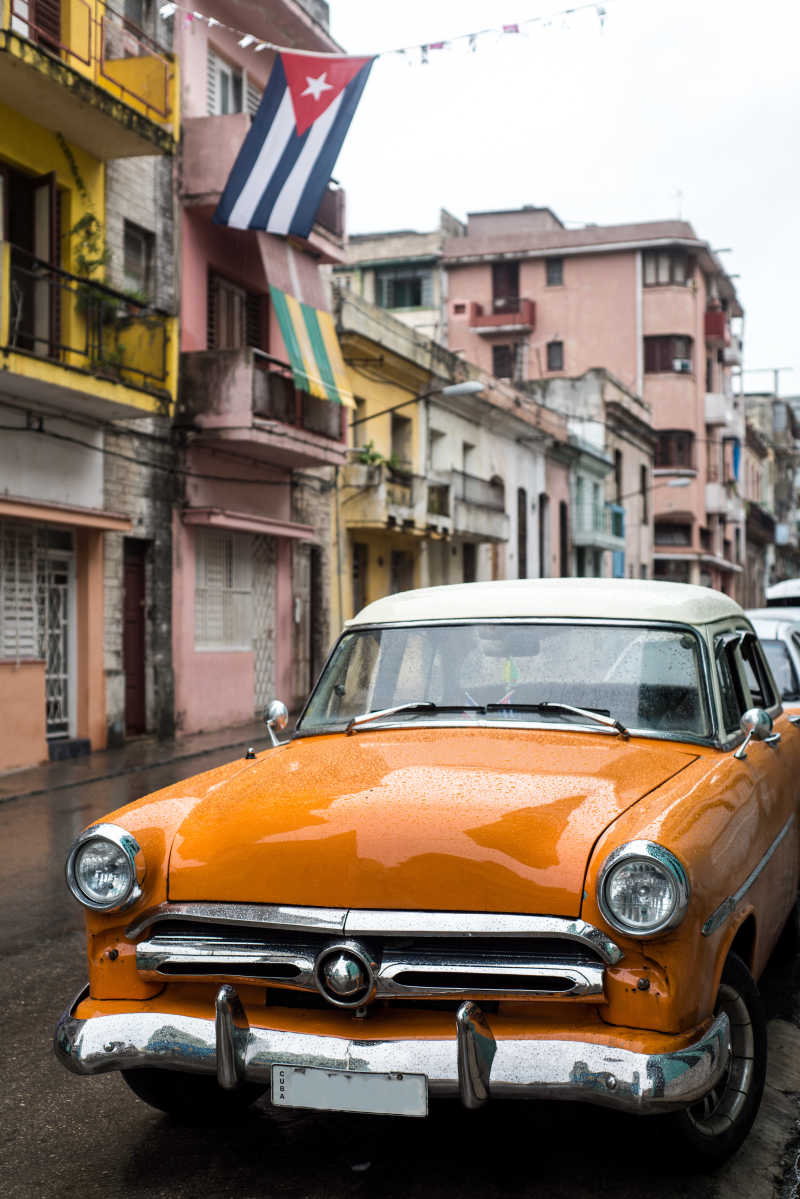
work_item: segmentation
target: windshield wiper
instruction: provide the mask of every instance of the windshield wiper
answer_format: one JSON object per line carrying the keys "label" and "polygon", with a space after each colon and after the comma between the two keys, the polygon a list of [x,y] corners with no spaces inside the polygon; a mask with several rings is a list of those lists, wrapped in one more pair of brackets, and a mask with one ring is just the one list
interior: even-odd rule
{"label": "windshield wiper", "polygon": [[406,711],[413,711],[434,710],[437,705],[431,701],[418,701],[403,704],[381,710],[363,713],[350,719],[344,731],[349,735],[358,727],[369,722],[398,713]]}
{"label": "windshield wiper", "polygon": [[623,738],[628,739],[630,735],[626,727],[616,718],[602,715],[598,712],[564,703],[547,701],[536,703],[515,703],[512,698],[508,703],[492,703],[484,705],[487,712],[512,709],[535,712],[562,711],[572,713],[594,721],[607,727],[615,729]]}

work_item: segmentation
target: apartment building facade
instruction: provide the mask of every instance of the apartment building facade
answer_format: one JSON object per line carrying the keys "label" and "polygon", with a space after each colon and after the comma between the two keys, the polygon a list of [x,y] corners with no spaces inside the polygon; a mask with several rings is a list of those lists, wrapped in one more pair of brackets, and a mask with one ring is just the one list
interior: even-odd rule
{"label": "apartment building facade", "polygon": [[[331,186],[307,241],[214,225],[213,214],[275,60],[271,50],[256,54],[223,24],[228,10],[212,5],[207,14],[219,22],[179,22],[174,35],[182,67],[183,149],[181,183],[181,387],[175,424],[181,474],[172,523],[174,562],[172,621],[176,721],[179,731],[218,727],[249,719],[277,694],[294,708],[306,694],[327,638],[330,549],[328,468],[344,464],[347,405],[352,403],[339,366],[332,364],[338,383],[322,395],[314,394],[309,365],[297,351],[305,316],[321,324],[336,343],[319,265],[343,262],[344,195]],[[327,6],[270,0],[247,17],[254,36],[308,51],[337,51],[327,28]]]}
{"label": "apartment building facade", "polygon": [[107,693],[103,644],[108,609],[120,598],[104,596],[104,560],[111,537],[120,544],[134,529],[128,510],[108,503],[105,480],[106,436],[117,422],[169,418],[177,389],[177,327],[174,315],[109,276],[106,207],[110,162],[124,158],[172,162],[178,137],[177,70],[171,52],[101,0],[89,0],[77,10],[57,3],[34,7],[19,0],[4,0],[0,15],[0,337],[5,366],[0,383],[0,476],[3,480],[0,521],[0,770],[107,744]]}
{"label": "apartment building facade", "polygon": [[338,471],[333,522],[335,577],[332,606],[336,625],[376,598],[409,588],[476,580],[560,573],[559,554],[571,552],[559,537],[569,499],[569,472],[578,455],[568,443],[566,422],[522,391],[482,373],[436,343],[341,286],[334,287],[337,327],[356,405],[347,465]]}
{"label": "apartment building facade", "polygon": [[742,313],[733,284],[715,254],[686,221],[569,229],[547,208],[528,208],[516,211],[469,214],[466,235],[444,242],[442,262],[448,276],[448,347],[497,375],[521,383],[579,377],[602,366],[649,409],[657,436],[655,467],[649,488],[654,524],[653,575],[658,578],[705,583],[737,595],[744,555],[744,509],[733,488],[744,436],[744,407],[733,391],[732,372],[741,362],[741,339],[734,325]]}

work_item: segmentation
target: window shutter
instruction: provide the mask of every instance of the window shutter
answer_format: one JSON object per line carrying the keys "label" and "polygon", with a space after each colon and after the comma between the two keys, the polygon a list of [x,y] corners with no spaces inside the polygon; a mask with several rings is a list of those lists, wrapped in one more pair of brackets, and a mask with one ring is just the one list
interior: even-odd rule
{"label": "window shutter", "polygon": [[217,57],[215,51],[209,46],[207,52],[207,105],[208,115],[216,115],[218,111],[217,82]]}
{"label": "window shutter", "polygon": [[423,273],[422,277],[421,300],[422,307],[430,308],[434,306],[434,297],[433,286],[434,280],[432,270]]}
{"label": "window shutter", "polygon": [[39,658],[35,581],[34,528],[0,521],[0,657],[14,660]]}
{"label": "window shutter", "polygon": [[262,90],[252,81],[248,77],[246,87],[246,109],[250,116],[254,116],[260,104],[262,97]]}

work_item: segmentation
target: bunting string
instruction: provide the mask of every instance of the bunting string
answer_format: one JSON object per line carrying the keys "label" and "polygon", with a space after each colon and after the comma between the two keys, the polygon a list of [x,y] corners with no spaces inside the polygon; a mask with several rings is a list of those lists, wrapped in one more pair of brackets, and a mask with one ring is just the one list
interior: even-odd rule
{"label": "bunting string", "polygon": [[[469,51],[477,50],[479,39],[491,37],[523,36],[535,26],[549,29],[557,20],[566,25],[570,18],[583,13],[594,12],[602,32],[607,14],[607,6],[615,0],[607,0],[603,3],[593,1],[548,14],[490,27],[444,39],[379,51],[373,57],[385,57],[396,55],[410,57],[417,55],[420,64],[429,64],[434,54],[464,43]],[[183,16],[184,25],[189,25],[196,21],[204,23],[208,29],[219,27],[235,35],[241,48],[252,48],[255,53],[266,51],[297,53],[300,48],[282,46],[209,16],[175,0],[169,0],[159,5],[159,16],[166,21],[178,13]],[[343,52],[308,51],[302,48],[302,54],[323,59],[341,57]]]}

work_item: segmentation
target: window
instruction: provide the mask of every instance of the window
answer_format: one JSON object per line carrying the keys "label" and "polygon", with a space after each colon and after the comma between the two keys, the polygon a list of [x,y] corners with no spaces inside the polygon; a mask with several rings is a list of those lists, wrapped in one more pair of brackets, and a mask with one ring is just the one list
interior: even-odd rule
{"label": "window", "polygon": [[643,281],[645,286],[672,285],[685,285],[691,277],[691,271],[688,255],[684,252],[675,250],[665,251],[644,251],[643,256]]}
{"label": "window", "polygon": [[563,284],[563,257],[550,257],[546,259],[546,282],[547,286],[559,286]]}
{"label": "window", "polygon": [[492,348],[492,372],[495,377],[508,379],[512,378],[513,368],[513,345],[494,345]]}
{"label": "window", "polygon": [[126,289],[144,297],[150,297],[152,290],[152,269],[154,258],[154,234],[125,219],[123,232],[124,278]]}
{"label": "window", "polygon": [[644,368],[646,373],[663,373],[667,372],[690,373],[692,369],[692,339],[684,336],[668,335],[666,336],[653,336],[644,338]]}
{"label": "window", "polygon": [[676,546],[691,546],[691,526],[687,524],[656,522],[654,530],[654,540],[657,545]]}
{"label": "window", "polygon": [[647,466],[643,464],[640,467],[640,492],[642,504],[641,505],[641,523],[646,525],[649,521],[648,498],[648,473]]}
{"label": "window", "polygon": [[752,635],[747,635],[743,640],[740,647],[741,656],[744,667],[745,677],[752,701],[752,705],[767,709],[773,706],[777,701],[765,665],[757,638]]}
{"label": "window", "polygon": [[249,535],[198,528],[196,536],[195,575],[195,649],[248,650],[252,649],[253,614],[252,557],[252,539]]}
{"label": "window", "polygon": [[492,285],[493,313],[499,313],[518,310],[519,304],[519,263],[515,261],[501,261],[492,264]]}
{"label": "window", "polygon": [[433,270],[429,266],[409,266],[376,270],[376,303],[381,307],[391,309],[401,308],[430,307],[434,306],[433,283]]}
{"label": "window", "polygon": [[563,500],[559,502],[559,573],[561,577],[567,577],[569,574],[569,527],[568,506],[567,502]]}
{"label": "window", "polygon": [[209,115],[224,115],[242,112],[244,99],[243,75],[241,71],[221,58],[213,48],[209,47],[207,62],[207,106]]}
{"label": "window", "polygon": [[233,349],[248,346],[263,350],[267,349],[266,324],[266,297],[257,293],[252,293],[216,272],[209,272],[207,303],[207,349]]}
{"label": "window", "polygon": [[517,520],[518,548],[518,578],[522,579],[528,577],[527,560],[527,543],[528,537],[527,514],[527,493],[525,488],[518,488],[517,499],[517,507],[518,511]]}
{"label": "window", "polygon": [[400,469],[410,469],[412,458],[412,422],[411,418],[392,413],[391,418],[391,460]]}
{"label": "window", "polygon": [[564,362],[563,341],[552,341],[547,344],[547,371],[562,371],[564,368]]}
{"label": "window", "polygon": [[623,456],[621,451],[618,449],[614,451],[614,469],[615,491],[615,496],[617,504],[621,503],[623,492]]}
{"label": "window", "polygon": [[538,524],[539,546],[539,576],[543,578],[549,576],[549,495],[545,492],[540,492],[538,499]]}
{"label": "window", "polygon": [[694,433],[690,431],[676,430],[658,432],[655,462],[656,468],[695,469],[694,442]]}
{"label": "window", "polygon": [[353,615],[357,614],[367,603],[367,580],[368,558],[368,544],[355,542],[352,548],[352,577]]}

